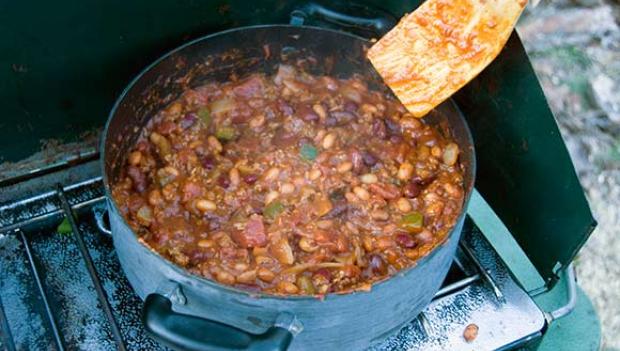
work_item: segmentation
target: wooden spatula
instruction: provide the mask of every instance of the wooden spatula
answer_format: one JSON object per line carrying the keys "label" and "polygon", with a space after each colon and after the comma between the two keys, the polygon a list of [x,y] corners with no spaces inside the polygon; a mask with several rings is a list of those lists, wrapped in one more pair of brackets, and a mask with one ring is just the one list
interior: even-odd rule
{"label": "wooden spatula", "polygon": [[449,97],[477,75],[497,56],[509,37],[517,20],[528,0],[427,0],[415,11],[407,15],[389,32],[369,49],[368,58],[387,84],[412,115],[420,118]]}

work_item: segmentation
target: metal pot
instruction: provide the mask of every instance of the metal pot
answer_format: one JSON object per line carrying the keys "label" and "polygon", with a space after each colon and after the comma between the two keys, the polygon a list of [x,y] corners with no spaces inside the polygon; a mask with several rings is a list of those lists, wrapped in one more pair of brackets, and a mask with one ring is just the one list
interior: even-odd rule
{"label": "metal pot", "polygon": [[[275,25],[243,28],[222,32],[193,41],[163,56],[135,78],[119,98],[111,112],[104,134],[102,149],[102,164],[114,245],[125,274],[138,295],[144,300],[143,321],[147,330],[159,340],[176,349],[199,350],[249,349],[272,350],[352,350],[363,349],[386,337],[414,318],[431,300],[445,278],[456,250],[465,216],[464,211],[446,241],[415,265],[384,281],[374,284],[371,291],[328,295],[323,299],[295,296],[290,297],[251,293],[220,284],[189,273],[141,244],[121,215],[110,195],[110,183],[115,181],[130,147],[153,114],[178,97],[183,90],[212,80],[226,80],[232,73],[240,76],[252,72],[272,72],[278,63],[310,56],[318,60],[308,62],[308,69],[316,73],[343,76],[361,74],[378,89],[386,89],[365,58],[366,40],[349,34],[319,28]],[[472,139],[465,121],[452,102],[446,102],[426,118],[426,122],[437,125],[454,138],[462,151],[460,159],[465,166],[466,207],[473,187],[475,163]]]}

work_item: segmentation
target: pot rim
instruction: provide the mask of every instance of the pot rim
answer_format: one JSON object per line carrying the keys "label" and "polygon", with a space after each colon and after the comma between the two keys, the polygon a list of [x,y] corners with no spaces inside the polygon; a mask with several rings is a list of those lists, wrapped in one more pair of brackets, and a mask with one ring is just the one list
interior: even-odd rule
{"label": "pot rim", "polygon": [[[455,225],[444,238],[443,242],[438,245],[412,265],[380,280],[372,283],[370,290],[355,290],[343,292],[335,292],[322,295],[283,295],[266,293],[261,291],[254,292],[219,283],[201,276],[191,273],[187,270],[173,263],[145,244],[139,243],[148,255],[152,255],[182,277],[210,287],[246,297],[267,299],[303,301],[321,301],[327,299],[341,299],[356,294],[371,293],[379,286],[390,280],[400,276],[404,277],[421,265],[433,258],[438,251],[439,246],[443,245],[454,236],[454,229],[457,223],[464,220],[474,187],[474,183],[476,172],[476,159],[474,143],[470,128],[464,119],[465,138],[470,142],[471,162],[468,170],[471,174],[471,178],[465,186],[465,195],[461,212],[455,221]],[[280,28],[305,30],[309,29],[326,31],[368,42],[368,39],[349,33],[333,29],[314,26],[299,26],[287,24],[268,24],[264,25],[243,26],[221,31],[194,39],[165,53],[138,73],[123,90],[115,102],[108,116],[102,135],[100,143],[100,166],[106,199],[112,214],[119,217],[122,223],[133,235],[133,239],[138,241],[137,235],[122,216],[112,195],[105,162],[106,158],[106,150],[105,145],[108,138],[109,127],[120,105],[139,80],[152,69],[173,55],[189,47],[212,38],[236,32],[260,29],[275,29]],[[450,98],[447,102],[460,112],[455,104]]]}

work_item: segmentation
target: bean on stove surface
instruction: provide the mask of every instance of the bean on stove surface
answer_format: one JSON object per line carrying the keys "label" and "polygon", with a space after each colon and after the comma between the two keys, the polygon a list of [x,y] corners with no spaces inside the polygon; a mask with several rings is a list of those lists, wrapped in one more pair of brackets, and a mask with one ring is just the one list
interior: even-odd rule
{"label": "bean on stove surface", "polygon": [[431,126],[407,114],[398,101],[384,93],[372,90],[358,77],[343,79],[311,75],[292,66],[281,65],[274,76],[257,74],[223,83],[214,83],[189,91],[154,116],[128,154],[119,179],[113,186],[113,196],[123,215],[143,243],[189,271],[226,285],[273,294],[323,295],[328,293],[361,290],[412,265],[444,240],[461,212],[465,193],[458,145]]}

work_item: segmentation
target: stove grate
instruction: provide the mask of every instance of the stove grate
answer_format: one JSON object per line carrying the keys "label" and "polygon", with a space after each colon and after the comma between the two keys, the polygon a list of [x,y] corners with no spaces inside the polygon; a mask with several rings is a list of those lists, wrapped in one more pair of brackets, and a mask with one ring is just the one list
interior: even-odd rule
{"label": "stove grate", "polygon": [[36,284],[40,298],[42,299],[49,324],[52,330],[54,340],[59,351],[65,350],[65,345],[63,336],[62,336],[57,324],[56,319],[51,309],[47,293],[44,287],[38,271],[36,265],[32,252],[32,250],[27,238],[23,231],[17,230],[27,256],[32,276]]}
{"label": "stove grate", "polygon": [[91,279],[94,285],[97,295],[113,333],[114,339],[120,351],[125,351],[126,349],[122,336],[112,312],[106,293],[101,284],[101,282],[89,252],[86,246],[80,229],[77,224],[77,221],[64,192],[63,187],[59,184],[57,188],[57,194],[60,199],[65,217],[69,221],[75,240],[86,266]]}

